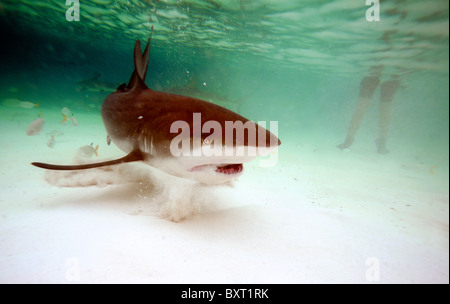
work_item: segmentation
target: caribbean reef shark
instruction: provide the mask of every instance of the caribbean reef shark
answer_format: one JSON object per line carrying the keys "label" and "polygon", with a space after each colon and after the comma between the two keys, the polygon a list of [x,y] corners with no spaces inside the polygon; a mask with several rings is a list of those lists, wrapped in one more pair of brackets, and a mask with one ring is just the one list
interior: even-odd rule
{"label": "caribbean reef shark", "polygon": [[[121,84],[115,92],[106,97],[101,109],[102,119],[109,137],[127,155],[118,159],[96,163],[77,165],[57,165],[35,162],[31,164],[41,168],[56,170],[79,170],[119,164],[129,162],[142,161],[171,175],[207,184],[220,184],[236,178],[243,173],[243,163],[248,162],[260,155],[266,155],[277,149],[281,142],[273,133],[240,115],[213,103],[190,97],[155,91],[147,87],[145,81],[150,54],[151,33],[145,51],[141,53],[140,40],[136,41],[134,52],[134,61],[135,69],[128,83]],[[204,148],[212,148],[216,153],[206,153]],[[233,126],[232,132],[222,132],[229,129]]]}
{"label": "caribbean reef shark", "polygon": [[93,77],[88,79],[82,80],[77,82],[77,87],[78,85],[77,91],[82,92],[88,91],[89,92],[112,92],[116,90],[116,88],[117,84],[110,83],[99,79],[101,75],[100,73],[96,73]]}

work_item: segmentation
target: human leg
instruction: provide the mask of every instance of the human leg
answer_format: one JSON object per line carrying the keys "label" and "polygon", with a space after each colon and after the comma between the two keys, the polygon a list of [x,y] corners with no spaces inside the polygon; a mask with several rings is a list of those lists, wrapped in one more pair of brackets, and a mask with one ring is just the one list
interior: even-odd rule
{"label": "human leg", "polygon": [[394,79],[382,83],[380,89],[381,90],[380,97],[380,107],[379,130],[379,135],[375,142],[377,146],[378,153],[383,154],[389,153],[389,151],[386,147],[386,143],[391,121],[391,107],[392,101],[397,91],[400,86],[400,80]]}
{"label": "human leg", "polygon": [[376,89],[380,83],[379,76],[367,76],[362,79],[360,86],[360,93],[357,107],[351,118],[350,124],[345,141],[342,144],[338,145],[338,148],[343,149],[349,148],[353,144],[357,130],[359,129],[365,113],[370,104],[372,98]]}

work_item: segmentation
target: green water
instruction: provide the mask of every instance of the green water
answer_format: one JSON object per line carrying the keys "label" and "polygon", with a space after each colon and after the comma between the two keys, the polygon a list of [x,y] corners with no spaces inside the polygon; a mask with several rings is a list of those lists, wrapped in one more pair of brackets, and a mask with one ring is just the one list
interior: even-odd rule
{"label": "green water", "polygon": [[[342,152],[335,147],[344,140],[351,116],[357,104],[361,80],[373,65],[384,65],[382,80],[401,79],[401,85],[392,104],[392,119],[388,141],[391,154],[427,159],[427,164],[438,166],[448,180],[449,110],[449,17],[447,0],[419,1],[382,1],[380,5],[380,22],[367,22],[365,1],[347,0],[334,1],[264,0],[188,0],[136,0],[124,1],[102,0],[80,1],[80,22],[67,22],[65,15],[68,7],[63,0],[0,0],[0,22],[2,31],[0,100],[12,98],[40,103],[42,111],[58,111],[66,105],[75,113],[85,112],[100,113],[100,106],[110,91],[80,91],[76,83],[99,73],[101,80],[116,85],[127,82],[133,70],[133,46],[136,39],[146,40],[153,25],[152,50],[147,84],[154,89],[163,90],[169,87],[183,87],[193,83],[197,90],[221,96],[224,105],[254,120],[279,121],[279,136],[285,147],[295,154],[296,148],[310,143],[337,153]],[[356,136],[353,153],[375,152],[374,141],[377,135],[379,89]],[[3,102],[0,111],[8,108]]]}

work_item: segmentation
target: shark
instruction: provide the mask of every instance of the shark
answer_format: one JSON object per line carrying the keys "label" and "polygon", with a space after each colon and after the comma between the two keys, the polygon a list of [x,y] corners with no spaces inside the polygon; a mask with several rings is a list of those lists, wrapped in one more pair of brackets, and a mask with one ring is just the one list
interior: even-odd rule
{"label": "shark", "polygon": [[[50,170],[80,170],[140,161],[160,170],[170,175],[195,181],[204,184],[221,184],[237,178],[244,172],[243,164],[252,160],[256,157],[266,155],[276,150],[281,143],[277,136],[262,126],[230,110],[210,102],[186,96],[152,90],[145,83],[150,55],[150,45],[153,27],[146,46],[142,53],[140,40],[136,41],[134,49],[134,70],[128,84],[123,83],[105,99],[101,109],[101,114],[108,138],[127,155],[117,159],[95,163],[68,165],[62,165],[34,162],[33,166]],[[201,153],[205,147],[213,147],[217,153]],[[181,145],[186,153],[175,153]],[[232,132],[222,132],[231,126],[233,126]],[[199,118],[202,125],[199,130]],[[237,136],[238,132],[244,136]]]}
{"label": "shark", "polygon": [[89,92],[113,92],[117,89],[117,84],[115,84],[108,82],[104,81],[100,79],[101,75],[100,73],[96,73],[93,77],[79,81],[77,83],[77,87],[78,85],[77,91],[82,92],[88,91]]}

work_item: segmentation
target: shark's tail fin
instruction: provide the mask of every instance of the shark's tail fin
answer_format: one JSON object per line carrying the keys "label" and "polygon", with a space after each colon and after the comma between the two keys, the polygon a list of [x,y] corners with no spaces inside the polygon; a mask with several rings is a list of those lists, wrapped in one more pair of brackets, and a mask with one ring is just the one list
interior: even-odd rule
{"label": "shark's tail fin", "polygon": [[152,25],[150,36],[146,47],[143,53],[141,53],[141,47],[140,40],[137,40],[135,44],[134,55],[134,59],[135,69],[132,75],[127,87],[128,89],[139,88],[146,89],[145,80],[147,72],[150,54],[150,44],[153,31],[153,27]]}
{"label": "shark's tail fin", "polygon": [[78,170],[96,168],[106,166],[114,165],[124,163],[144,160],[144,154],[139,150],[135,150],[130,153],[124,157],[114,160],[96,163],[76,165],[58,165],[36,162],[30,163],[33,165],[40,168],[52,170]]}

